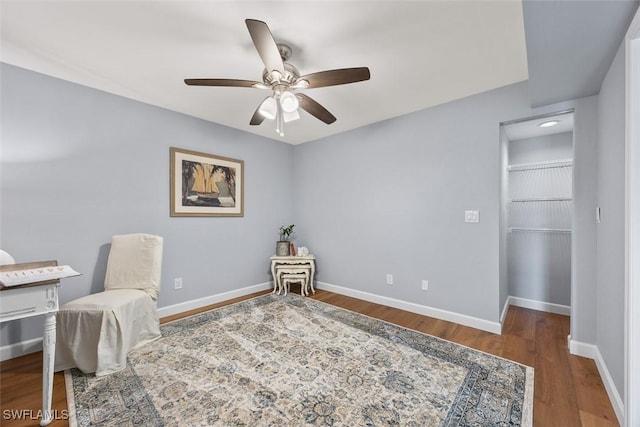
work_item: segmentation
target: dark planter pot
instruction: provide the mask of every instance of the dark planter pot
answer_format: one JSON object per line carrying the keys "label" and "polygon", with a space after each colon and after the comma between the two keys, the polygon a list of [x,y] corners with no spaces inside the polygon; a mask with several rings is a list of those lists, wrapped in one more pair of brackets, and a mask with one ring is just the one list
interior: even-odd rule
{"label": "dark planter pot", "polygon": [[276,255],[279,256],[289,256],[290,254],[290,242],[288,241],[278,241],[276,245]]}

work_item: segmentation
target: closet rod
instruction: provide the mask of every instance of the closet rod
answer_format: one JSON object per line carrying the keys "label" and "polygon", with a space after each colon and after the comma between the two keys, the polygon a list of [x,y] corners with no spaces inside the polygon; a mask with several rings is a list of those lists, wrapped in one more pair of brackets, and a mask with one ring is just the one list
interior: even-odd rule
{"label": "closet rod", "polygon": [[511,202],[543,202],[564,201],[572,201],[572,197],[557,197],[555,198],[526,198],[514,199],[508,200]]}
{"label": "closet rod", "polygon": [[544,169],[557,168],[568,167],[573,166],[573,159],[561,159],[559,160],[547,161],[541,162],[537,162],[518,164],[511,165],[507,166],[507,171],[522,171],[538,169]]}
{"label": "closet rod", "polygon": [[533,232],[554,233],[571,233],[571,229],[560,229],[538,228],[525,228],[511,227],[513,228],[508,228],[508,231],[511,232],[516,231],[521,232],[519,231],[526,232]]}

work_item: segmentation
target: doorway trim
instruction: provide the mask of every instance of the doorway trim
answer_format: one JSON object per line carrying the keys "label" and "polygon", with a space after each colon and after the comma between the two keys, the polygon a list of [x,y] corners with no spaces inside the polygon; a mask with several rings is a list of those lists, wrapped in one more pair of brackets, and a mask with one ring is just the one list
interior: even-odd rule
{"label": "doorway trim", "polygon": [[[507,269],[506,250],[507,243],[506,238],[507,220],[506,207],[508,197],[506,193],[505,183],[508,179],[505,175],[505,168],[508,164],[508,156],[502,147],[510,142],[505,131],[505,127],[516,124],[554,118],[570,114],[575,121],[575,107],[565,108],[565,109],[538,114],[505,121],[499,123],[500,135],[500,198],[499,220],[500,240],[500,253],[499,257],[500,271],[500,287],[502,291],[502,280],[506,280],[507,292],[506,299],[500,313],[500,325],[504,323],[509,306],[511,305],[570,316],[570,333],[567,338],[567,346],[573,354],[588,355],[591,359],[596,359],[589,350],[580,351],[576,349],[571,350],[572,346],[571,338],[577,311],[577,282],[575,278],[575,262],[576,256],[573,241],[575,234],[576,211],[575,204],[572,205],[571,214],[571,268],[570,303],[569,307],[562,305],[524,299],[509,295],[508,288],[507,274],[501,269]],[[572,159],[575,163],[575,123],[570,129],[573,136],[572,145]],[[575,197],[575,187],[576,183],[575,170],[573,167],[571,195]],[[548,134],[556,133],[551,130]]]}
{"label": "doorway trim", "polygon": [[640,405],[631,404],[640,401],[640,125],[637,120],[640,115],[640,11],[637,11],[625,37],[626,77],[626,124],[625,207],[625,361],[625,374],[624,426],[640,426]]}

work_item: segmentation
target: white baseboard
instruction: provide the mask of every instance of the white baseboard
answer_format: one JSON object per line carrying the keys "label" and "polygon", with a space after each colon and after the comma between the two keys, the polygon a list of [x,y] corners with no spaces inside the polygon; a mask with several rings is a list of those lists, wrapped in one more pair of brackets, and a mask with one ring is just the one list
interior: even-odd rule
{"label": "white baseboard", "polygon": [[596,352],[597,348],[594,344],[589,344],[573,340],[571,335],[569,335],[568,338],[569,352],[574,355],[588,358],[594,360],[596,359]]}
{"label": "white baseboard", "polygon": [[[317,281],[318,288],[376,303],[452,322],[497,334],[501,334],[501,324],[457,313],[382,296],[329,284]],[[165,317],[214,304],[253,293],[272,288],[272,282],[263,283],[176,304],[158,308],[159,317]],[[5,360],[42,350],[42,338],[34,339],[0,347],[0,360]]]}
{"label": "white baseboard", "polygon": [[[272,281],[259,284],[206,297],[158,308],[159,317],[164,317],[203,307],[209,305],[268,289],[273,287]],[[42,350],[42,338],[32,339],[0,347],[0,361],[6,360],[21,356]]]}
{"label": "white baseboard", "polygon": [[595,363],[615,412],[620,425],[624,425],[624,403],[616,388],[610,373],[598,348],[596,345],[579,342],[571,339],[569,335],[569,350],[571,354],[588,358],[593,359]]}
{"label": "white baseboard", "polygon": [[504,306],[503,306],[500,318],[501,329],[502,331],[502,327],[504,324],[505,319],[508,312],[508,310],[510,303],[510,298],[508,297],[505,302]]}
{"label": "white baseboard", "polygon": [[323,282],[316,282],[316,287],[322,289],[344,295],[388,306],[431,317],[463,325],[497,334],[501,334],[501,323],[494,322],[466,315],[440,309],[409,302],[343,287]]}
{"label": "white baseboard", "polygon": [[158,314],[160,318],[165,317],[214,304],[268,289],[273,288],[273,282],[265,282],[259,284],[250,286],[243,288],[188,301],[168,306],[158,308]]}
{"label": "white baseboard", "polygon": [[3,361],[17,357],[32,353],[42,350],[42,338],[36,338],[0,347],[0,361]]}
{"label": "white baseboard", "polygon": [[509,296],[506,302],[510,305],[541,311],[569,316],[570,314],[571,307],[569,306],[558,304],[540,301],[517,297]]}

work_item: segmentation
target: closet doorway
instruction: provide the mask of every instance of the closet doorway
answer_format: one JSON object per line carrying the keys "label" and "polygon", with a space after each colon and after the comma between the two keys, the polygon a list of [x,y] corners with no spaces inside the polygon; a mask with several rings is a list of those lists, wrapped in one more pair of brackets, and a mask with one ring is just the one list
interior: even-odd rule
{"label": "closet doorway", "polygon": [[502,210],[504,218],[501,222],[504,250],[501,262],[506,263],[506,268],[503,267],[503,279],[507,281],[502,290],[506,297],[505,306],[512,305],[566,315],[571,314],[573,183],[573,110],[559,113],[505,123],[501,127],[503,161]]}

